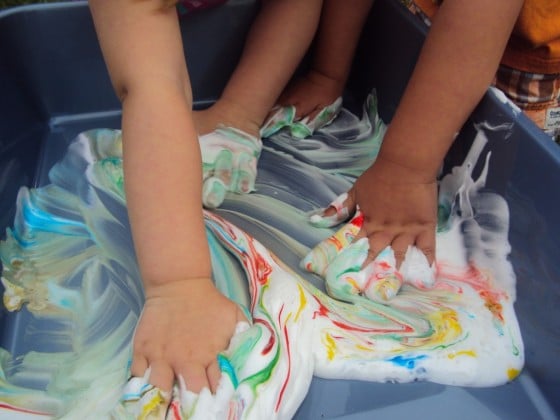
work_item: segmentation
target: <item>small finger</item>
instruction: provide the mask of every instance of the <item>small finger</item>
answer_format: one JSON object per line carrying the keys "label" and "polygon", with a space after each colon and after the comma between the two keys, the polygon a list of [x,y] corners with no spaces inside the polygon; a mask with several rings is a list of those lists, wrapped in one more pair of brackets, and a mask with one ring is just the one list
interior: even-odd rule
{"label": "small finger", "polygon": [[281,104],[274,107],[266,118],[264,123],[260,130],[261,137],[266,138],[271,136],[275,133],[292,123],[295,115],[295,107],[291,106],[285,106]]}
{"label": "small finger", "polygon": [[124,387],[121,398],[121,402],[126,412],[133,415],[136,419],[138,413],[142,413],[143,418],[163,418],[167,411],[172,394],[171,392],[167,392],[155,385],[149,384],[148,377],[152,371],[149,368],[143,377],[134,377],[130,379]]}
{"label": "small finger", "polygon": [[410,234],[403,233],[396,236],[393,240],[391,244],[395,257],[396,263],[396,268],[399,269],[401,265],[404,260],[408,248],[414,244],[414,235]]}
{"label": "small finger", "polygon": [[332,236],[322,241],[309,252],[302,260],[301,267],[306,270],[324,276],[328,267],[340,253],[352,243],[360,232],[363,225],[363,213],[357,212],[355,216]]}
{"label": "small finger", "polygon": [[394,253],[389,245],[379,253],[374,261],[368,265],[362,270],[363,280],[363,294],[370,299],[377,302],[384,303],[392,299],[398,294],[403,282],[402,277],[396,269]]}
{"label": "small finger", "polygon": [[316,107],[311,103],[306,101],[302,102],[298,97],[291,99],[291,104],[295,109],[294,117],[293,121],[295,122],[300,121],[308,116],[308,114],[312,113]]}
{"label": "small finger", "polygon": [[433,235],[428,231],[423,232],[416,237],[415,246],[410,246],[407,251],[403,263],[399,268],[405,282],[421,289],[426,289],[431,288],[435,285],[437,274],[437,270],[435,262],[435,228]]}
{"label": "small finger", "polygon": [[317,105],[313,107],[301,108],[297,108],[296,116],[295,121],[302,121],[300,120],[312,121],[324,108],[324,106],[318,105]]}
{"label": "small finger", "polygon": [[225,199],[227,192],[227,188],[223,181],[216,177],[209,177],[203,182],[202,191],[202,199],[203,205],[207,208],[216,208],[220,206]]}
{"label": "small finger", "polygon": [[378,257],[381,252],[391,244],[393,237],[392,233],[386,232],[375,232],[377,233],[368,234],[368,241],[369,245],[368,256],[364,262],[363,267],[364,268],[371,263]]}
{"label": "small finger", "polygon": [[142,356],[138,354],[133,354],[133,358],[130,367],[130,372],[131,376],[136,377],[142,377],[148,368],[148,363],[145,357]]}
{"label": "small finger", "polygon": [[233,163],[233,153],[227,149],[222,149],[218,154],[215,161],[214,166],[214,176],[221,180],[227,187],[231,185],[232,181]]}
{"label": "small finger", "polygon": [[435,261],[436,255],[436,234],[435,229],[431,230],[427,230],[420,233],[417,237],[415,241],[415,246],[425,255],[427,259],[429,264],[432,265]]}
{"label": "small finger", "polygon": [[329,122],[334,116],[335,112],[330,110],[329,105],[318,104],[312,107],[308,107],[300,109],[298,108],[295,121],[301,121],[304,123],[312,130],[319,128]]}
{"label": "small finger", "polygon": [[220,381],[222,374],[218,361],[216,358],[206,369],[206,373],[211,392],[214,393],[217,391]]}
{"label": "small finger", "polygon": [[428,289],[434,286],[436,279],[436,273],[435,264],[429,264],[426,256],[415,246],[410,246],[407,251],[404,261],[400,268],[400,273],[402,274],[404,282],[410,284],[419,289]]}
{"label": "small finger", "polygon": [[384,303],[396,296],[402,285],[402,278],[395,269],[393,252],[390,247],[386,247],[373,262],[363,267],[363,263],[367,256],[369,246],[366,238],[362,238],[345,249],[333,262],[328,268],[326,275],[326,284],[329,295],[337,299],[350,302],[354,300],[353,296],[360,294],[376,302]]}
{"label": "small finger", "polygon": [[312,133],[321,128],[331,123],[338,114],[342,105],[342,98],[338,97],[334,102],[329,105],[316,105],[313,109],[303,110],[302,115],[304,115],[300,122],[305,125],[308,130]]}
{"label": "small finger", "polygon": [[160,389],[165,392],[169,392],[171,391],[174,379],[174,374],[173,370],[169,364],[161,360],[155,360],[150,363],[151,372],[149,379],[148,378],[149,383]]}
{"label": "small finger", "polygon": [[294,117],[292,118],[292,122],[296,117],[296,112],[297,108],[302,106],[301,105],[300,100],[299,100],[297,95],[295,95],[289,90],[287,90],[279,97],[278,102],[279,106],[285,107],[285,108],[289,107],[293,107],[294,111]]}
{"label": "small finger", "polygon": [[290,127],[290,132],[292,137],[296,139],[305,139],[313,134],[313,130],[308,124],[308,120],[309,119],[305,118],[299,121],[295,121]]}
{"label": "small finger", "polygon": [[256,164],[256,159],[246,153],[241,153],[238,158],[236,174],[235,174],[232,186],[234,192],[241,193],[249,193],[255,189],[255,183],[257,171]]}
{"label": "small finger", "polygon": [[340,252],[332,261],[325,270],[324,278],[327,291],[330,296],[337,299],[345,301],[352,301],[354,295],[362,294],[364,283],[364,273],[360,272],[363,262],[367,256],[368,246],[367,239],[363,238],[350,244],[340,251]]}
{"label": "small finger", "polygon": [[351,214],[356,213],[356,207],[352,190],[351,191],[341,194],[325,208],[311,215],[309,219],[310,223],[314,226],[324,228],[333,227],[348,220]]}
{"label": "small finger", "polygon": [[185,365],[180,368],[180,373],[184,380],[187,390],[188,390],[194,393],[199,393],[204,387],[210,389],[210,384],[207,377],[206,369],[203,365],[190,363]]}

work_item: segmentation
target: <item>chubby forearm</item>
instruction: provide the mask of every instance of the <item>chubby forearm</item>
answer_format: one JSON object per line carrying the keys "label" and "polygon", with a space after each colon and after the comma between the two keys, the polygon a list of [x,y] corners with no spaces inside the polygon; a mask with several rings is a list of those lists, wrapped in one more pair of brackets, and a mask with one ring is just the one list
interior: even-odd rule
{"label": "chubby forearm", "polygon": [[482,97],[492,80],[521,7],[523,0],[494,0],[490,2],[483,0],[445,0],[435,18],[412,76],[386,135],[380,158],[428,181],[434,177],[457,132]]}
{"label": "chubby forearm", "polygon": [[112,0],[89,1],[104,56],[116,91],[123,103],[122,125],[125,187],[128,211],[139,264],[146,287],[191,278],[210,277],[211,270],[202,214],[201,195],[201,161],[198,141],[191,116],[192,100],[175,9],[161,9],[158,1]]}
{"label": "chubby forearm", "polygon": [[210,277],[209,256],[202,215],[201,190],[202,169],[196,134],[191,119],[184,117],[191,114],[183,97],[174,92],[165,95],[147,90],[138,90],[128,95],[123,104],[123,147],[125,182],[128,209],[137,255],[145,282],[166,282],[189,277]]}

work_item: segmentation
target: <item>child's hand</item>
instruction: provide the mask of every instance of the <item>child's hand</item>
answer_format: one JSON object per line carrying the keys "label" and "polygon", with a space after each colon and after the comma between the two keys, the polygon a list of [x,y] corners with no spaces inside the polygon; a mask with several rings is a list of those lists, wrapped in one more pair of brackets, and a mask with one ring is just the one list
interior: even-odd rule
{"label": "child's hand", "polygon": [[236,193],[248,193],[254,190],[257,168],[257,162],[262,149],[262,144],[261,140],[242,131],[229,127],[219,128],[208,134],[200,136],[200,143],[203,167],[203,204],[208,208],[215,208],[222,204],[228,191]]}
{"label": "child's hand", "polygon": [[437,184],[435,179],[416,175],[413,171],[407,168],[399,167],[391,162],[386,162],[379,158],[374,165],[360,176],[350,191],[347,206],[353,209],[357,204],[364,214],[364,228],[360,234],[368,237],[370,248],[368,261],[373,259],[387,246],[391,246],[395,254],[397,267],[400,267],[409,246],[415,246],[424,253],[430,265],[435,261],[435,238],[437,223]]}
{"label": "child's hand", "polygon": [[146,301],[134,337],[133,361],[131,367],[132,376],[143,377],[148,367],[152,367],[149,382],[164,391],[170,391],[175,380],[181,375],[185,382],[187,390],[197,393],[206,386],[215,393],[221,374],[217,360],[218,353],[226,349],[238,323],[246,319],[239,307],[220,293],[215,287],[210,279],[187,279],[183,281],[152,286],[146,292]]}
{"label": "child's hand", "polygon": [[435,281],[435,237],[437,221],[437,186],[435,180],[429,181],[413,176],[407,168],[396,168],[394,164],[377,160],[375,165],[366,171],[347,194],[343,194],[321,213],[311,216],[311,223],[320,227],[332,227],[346,221],[353,216],[352,220],[331,237],[314,248],[302,261],[304,267],[325,277],[329,291],[344,299],[340,292],[365,295],[376,301],[386,301],[397,293],[403,281],[420,288],[431,287]]}
{"label": "child's hand", "polygon": [[296,110],[295,120],[297,121],[306,117],[310,120],[314,119],[320,111],[332,104],[342,95],[344,88],[344,81],[332,79],[312,69],[304,76],[298,79],[283,92],[278,101],[279,106],[294,106]]}
{"label": "child's hand", "polygon": [[260,130],[262,137],[269,137],[283,128],[289,128],[292,137],[301,139],[310,136],[317,130],[331,123],[340,112],[342,105],[342,92],[345,84],[314,71],[312,69],[307,75],[299,79],[288,87],[281,96],[276,105],[270,112]]}

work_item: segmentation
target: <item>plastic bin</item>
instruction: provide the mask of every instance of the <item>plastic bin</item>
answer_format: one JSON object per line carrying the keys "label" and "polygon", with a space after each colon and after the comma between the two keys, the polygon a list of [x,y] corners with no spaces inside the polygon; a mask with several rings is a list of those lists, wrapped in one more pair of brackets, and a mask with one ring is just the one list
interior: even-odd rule
{"label": "plastic bin", "polygon": [[[560,415],[560,221],[560,148],[521,115],[517,115],[493,93],[489,92],[476,109],[447,157],[447,165],[461,162],[472,138],[473,124],[484,121],[497,125],[505,123],[512,127],[506,140],[499,132],[489,133],[489,144],[493,160],[487,186],[506,196],[511,212],[510,234],[511,260],[516,273],[518,294],[516,308],[525,344],[526,364],[522,375],[510,384],[493,388],[465,388],[426,383],[390,384],[314,379],[307,396],[295,417],[301,419],[326,418],[362,419],[383,418],[480,419],[555,419]],[[94,32],[86,2],[72,2],[18,8],[0,11],[0,233],[12,224],[15,211],[15,197],[20,186],[42,186],[46,181],[46,172],[64,153],[69,143],[79,132],[92,128],[120,126],[120,108],[110,85]],[[412,69],[427,30],[396,0],[376,0],[362,36],[348,88],[348,102],[360,103],[374,86],[377,90],[381,116],[389,123]],[[194,14],[181,21],[196,105],[203,106],[216,98],[234,67],[250,23],[258,7],[258,2],[237,0],[221,7]],[[23,311],[14,314],[1,310],[0,315],[0,346],[15,354],[24,352],[20,338],[29,314]]]}

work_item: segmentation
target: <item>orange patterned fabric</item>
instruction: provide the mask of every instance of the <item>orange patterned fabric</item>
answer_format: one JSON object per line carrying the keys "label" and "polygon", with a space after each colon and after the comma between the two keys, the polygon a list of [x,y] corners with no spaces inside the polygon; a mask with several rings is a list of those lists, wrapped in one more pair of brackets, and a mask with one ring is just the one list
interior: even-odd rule
{"label": "orange patterned fabric", "polygon": [[[527,72],[546,74],[560,73],[560,0],[526,0],[516,24],[502,60],[502,64]],[[414,0],[417,6],[431,18],[437,10],[440,0]]]}

